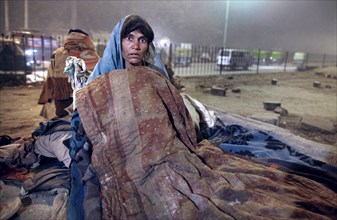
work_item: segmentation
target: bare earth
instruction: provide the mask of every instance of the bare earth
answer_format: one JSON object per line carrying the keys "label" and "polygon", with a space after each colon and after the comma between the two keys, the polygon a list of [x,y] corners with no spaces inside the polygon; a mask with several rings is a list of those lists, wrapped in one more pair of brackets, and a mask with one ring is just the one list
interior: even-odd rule
{"label": "bare earth", "polygon": [[[263,106],[263,101],[273,101],[280,102],[282,107],[288,111],[288,115],[281,118],[280,126],[289,130],[295,134],[317,142],[333,145],[337,147],[337,133],[324,133],[316,131],[305,131],[299,128],[299,121],[302,115],[307,114],[330,120],[337,124],[337,79],[336,67],[327,67],[302,72],[284,73],[243,74],[227,73],[221,76],[197,77],[189,77],[181,78],[181,84],[185,86],[184,92],[206,105],[211,106],[224,111],[237,114],[248,117],[254,114],[267,112]],[[40,116],[42,106],[37,103],[42,87],[42,83],[37,83],[24,86],[8,87],[7,86],[0,88],[0,135],[8,135],[14,138],[30,136],[31,132],[45,119]],[[226,92],[226,96],[216,96],[211,94],[210,89],[211,85],[216,85],[228,88]],[[239,88],[241,92],[237,93],[232,92],[231,88]],[[321,85],[319,88],[312,86],[317,80]],[[277,79],[277,85],[271,85],[271,79]]]}

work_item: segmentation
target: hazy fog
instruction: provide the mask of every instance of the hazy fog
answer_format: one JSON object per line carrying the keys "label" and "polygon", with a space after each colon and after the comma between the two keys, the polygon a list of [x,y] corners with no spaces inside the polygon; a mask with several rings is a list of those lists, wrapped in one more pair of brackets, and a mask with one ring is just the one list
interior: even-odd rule
{"label": "hazy fog", "polygon": [[[144,1],[104,1],[94,0],[90,1],[28,0],[28,28],[39,29],[46,32],[53,33],[67,32],[68,28],[81,28],[89,32],[94,37],[108,36],[119,19],[129,14],[138,14],[144,17],[148,21],[155,31],[156,39],[167,37],[174,42],[183,42],[201,45],[214,45],[219,46],[223,44],[226,15],[226,1]],[[284,0],[261,0],[257,1],[251,0],[230,0],[228,12],[226,46],[230,47],[247,48],[278,49],[316,53],[336,54],[336,31],[337,21],[336,17],[337,5],[336,0],[324,0],[320,1],[306,0],[290,1]],[[24,0],[8,0],[8,6],[9,30],[24,27]],[[1,17],[0,32],[5,32],[4,11],[4,0],[0,0]]]}

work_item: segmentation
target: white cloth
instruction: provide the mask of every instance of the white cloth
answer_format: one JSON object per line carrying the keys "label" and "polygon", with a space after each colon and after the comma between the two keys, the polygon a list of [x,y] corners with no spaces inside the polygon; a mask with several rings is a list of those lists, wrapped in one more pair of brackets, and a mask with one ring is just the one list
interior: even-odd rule
{"label": "white cloth", "polygon": [[55,158],[64,163],[66,167],[69,167],[71,162],[71,158],[69,154],[69,150],[63,143],[63,141],[71,137],[71,131],[58,131],[48,135],[44,135],[39,137],[35,144],[35,153],[48,157]]}

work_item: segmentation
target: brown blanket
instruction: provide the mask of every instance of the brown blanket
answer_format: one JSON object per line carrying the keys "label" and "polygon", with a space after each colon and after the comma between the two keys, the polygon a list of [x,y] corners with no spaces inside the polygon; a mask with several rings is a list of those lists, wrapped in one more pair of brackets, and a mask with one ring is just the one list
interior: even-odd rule
{"label": "brown blanket", "polygon": [[139,67],[134,69],[112,71],[99,77],[83,89],[77,92],[77,106],[86,132],[93,145],[92,164],[100,181],[104,219],[240,219],[287,218],[324,219],[335,218],[337,211],[337,194],[315,181],[291,174],[230,154],[226,154],[207,140],[197,144],[195,131],[178,90],[167,80],[154,70],[146,67]]}

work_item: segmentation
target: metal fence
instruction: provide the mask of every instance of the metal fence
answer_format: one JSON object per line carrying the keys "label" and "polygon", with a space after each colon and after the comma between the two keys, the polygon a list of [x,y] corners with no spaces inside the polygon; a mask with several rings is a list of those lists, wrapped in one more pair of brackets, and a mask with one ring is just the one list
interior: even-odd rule
{"label": "metal fence", "polygon": [[[240,73],[255,74],[267,72],[284,72],[295,71],[300,68],[304,68],[310,66],[320,67],[337,65],[337,59],[336,55],[320,54],[261,49],[224,48],[217,46],[201,46],[183,43],[172,43],[165,45],[155,45],[163,61],[170,62],[176,75],[181,76],[193,76],[212,75],[233,74]],[[28,74],[34,74],[38,71],[46,71],[49,64],[52,53],[55,49],[63,45],[64,40],[63,36],[54,37],[50,36],[18,35],[6,36],[2,33],[0,45],[0,73],[17,74],[25,73]],[[96,50],[101,57],[108,40],[95,39]]]}
{"label": "metal fence", "polygon": [[37,71],[38,68],[46,69],[48,63],[53,52],[59,45],[55,39],[50,36],[45,36],[23,35],[14,34],[9,37],[2,34],[0,42],[0,71],[6,73],[8,72],[16,74],[23,73],[30,74],[33,72]]}
{"label": "metal fence", "polygon": [[168,56],[164,60],[166,59],[170,61],[173,67],[175,74],[182,76],[220,75],[225,74],[235,74],[239,73],[252,74],[276,72],[284,72],[295,71],[312,67],[337,66],[337,56],[335,55],[298,52],[283,51],[279,50],[257,49],[225,48],[214,46],[200,46],[181,44],[172,44],[160,47]]}

